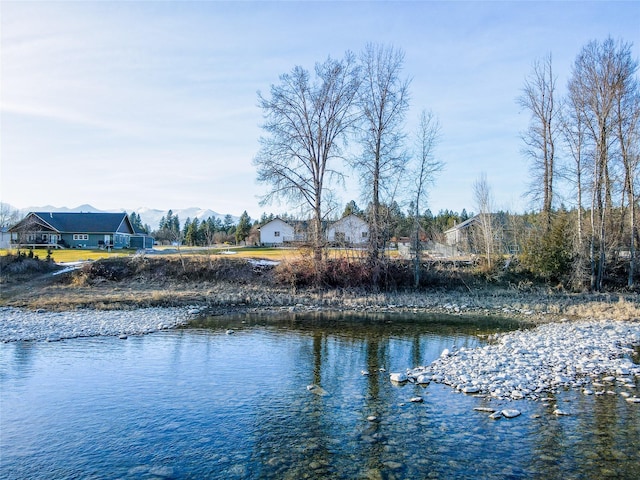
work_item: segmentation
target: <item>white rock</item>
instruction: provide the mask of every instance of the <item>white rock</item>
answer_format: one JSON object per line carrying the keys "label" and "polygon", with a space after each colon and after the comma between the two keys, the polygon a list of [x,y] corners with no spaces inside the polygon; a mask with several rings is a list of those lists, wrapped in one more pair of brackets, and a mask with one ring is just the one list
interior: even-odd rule
{"label": "white rock", "polygon": [[553,412],[554,415],[559,416],[569,416],[570,414],[571,413],[556,408]]}
{"label": "white rock", "polygon": [[400,373],[402,372],[398,373],[392,373],[390,374],[390,378],[391,382],[398,383],[405,383],[408,381],[408,377],[406,373]]}
{"label": "white rock", "polygon": [[470,394],[472,394],[479,393],[481,389],[479,388],[481,387],[476,386],[468,385],[470,386],[465,386],[460,389],[463,393]]}
{"label": "white rock", "polygon": [[501,411],[502,415],[506,418],[514,418],[522,414],[521,413],[520,411],[515,409],[505,409]]}
{"label": "white rock", "polygon": [[524,398],[525,397],[524,393],[518,390],[513,390],[510,395],[511,398],[515,400],[519,400]]}

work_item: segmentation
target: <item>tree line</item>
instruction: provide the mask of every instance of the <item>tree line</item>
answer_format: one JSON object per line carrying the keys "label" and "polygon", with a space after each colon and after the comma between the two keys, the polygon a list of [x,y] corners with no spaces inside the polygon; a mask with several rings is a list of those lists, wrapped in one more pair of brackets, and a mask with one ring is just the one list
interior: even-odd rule
{"label": "tree line", "polygon": [[[277,214],[279,215],[263,213],[259,219],[253,220],[245,211],[236,223],[231,215],[225,215],[222,219],[218,217],[211,217],[202,220],[197,218],[192,219],[187,218],[183,224],[178,216],[170,210],[162,217],[156,230],[151,231],[151,235],[160,243],[176,243],[189,246],[209,246],[215,244],[245,242],[250,236],[255,244],[259,242],[258,228],[276,218],[289,222],[296,222],[301,219],[287,213]],[[461,213],[446,209],[441,210],[435,215],[427,208],[419,217],[421,230],[431,238],[444,242],[442,233],[448,229],[470,218],[474,213],[469,214],[464,208]],[[412,210],[403,211],[397,201],[388,206],[384,205],[386,213],[390,239],[398,239],[410,236],[413,230],[414,220]],[[369,206],[366,210],[360,209],[356,202],[352,200],[346,204],[341,216],[334,219],[354,214],[367,219]],[[137,231],[146,233],[149,227],[143,230],[139,216],[134,212],[130,216],[131,221]]]}
{"label": "tree line", "polygon": [[187,218],[182,225],[178,215],[174,214],[172,210],[168,210],[167,214],[162,217],[156,230],[151,233],[158,242],[165,243],[192,246],[208,246],[219,243],[230,243],[234,242],[238,244],[245,241],[249,236],[254,225],[246,210],[242,213],[237,224],[229,213],[222,218],[216,217],[210,217],[204,220]]}
{"label": "tree line", "polygon": [[[567,85],[567,92],[563,97],[558,95],[551,53],[535,62],[517,102],[530,113],[529,127],[523,134],[524,152],[530,160],[532,184],[529,193],[539,204],[540,214],[536,235],[530,244],[525,258],[536,271],[558,270],[558,259],[576,286],[585,286],[595,291],[602,290],[609,273],[622,263],[626,265],[627,287],[634,287],[637,273],[638,218],[640,146],[640,84],[637,76],[638,62],[632,55],[631,44],[610,37],[602,41],[590,41],[576,56]],[[572,215],[558,208],[558,198],[572,209]],[[558,194],[563,188],[571,193],[563,198]]]}

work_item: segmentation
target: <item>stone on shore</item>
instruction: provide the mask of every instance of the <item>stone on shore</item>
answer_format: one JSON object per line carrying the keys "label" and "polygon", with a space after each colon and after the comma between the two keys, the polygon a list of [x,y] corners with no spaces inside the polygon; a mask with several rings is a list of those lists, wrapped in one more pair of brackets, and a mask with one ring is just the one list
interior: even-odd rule
{"label": "stone on shore", "polygon": [[[601,391],[594,392],[591,387],[614,386],[635,389],[633,378],[640,377],[640,365],[632,363],[628,356],[633,347],[640,345],[640,321],[578,321],[545,324],[532,329],[520,330],[492,336],[490,344],[474,348],[460,348],[453,352],[446,348],[430,365],[418,367],[408,372],[409,378],[428,377],[432,382],[445,384],[461,392],[489,396],[497,400],[518,400],[529,399],[543,401],[550,394],[554,394],[565,388],[578,389],[586,395],[602,395]],[[615,394],[612,389],[607,389],[606,394]]]}

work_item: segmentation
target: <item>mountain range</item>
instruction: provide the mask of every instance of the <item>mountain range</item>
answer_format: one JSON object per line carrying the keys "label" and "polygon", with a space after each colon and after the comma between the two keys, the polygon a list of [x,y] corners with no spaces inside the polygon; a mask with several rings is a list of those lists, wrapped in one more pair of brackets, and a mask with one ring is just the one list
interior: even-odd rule
{"label": "mountain range", "polygon": [[[18,210],[22,216],[30,212],[79,212],[102,213],[107,211],[98,209],[88,204],[84,204],[73,208],[65,207],[56,207],[49,205],[44,206],[30,207],[23,209],[18,209],[5,204],[11,211]],[[201,221],[212,217],[224,220],[226,214],[221,214],[209,209],[204,209],[195,207],[180,209],[172,209],[172,214],[178,216],[182,226],[187,218],[192,220],[196,218]],[[135,209],[119,209],[130,214],[133,212],[140,216],[143,225],[148,225],[152,231],[157,229],[161,220],[167,213],[167,211],[143,207]],[[231,216],[234,223],[238,223],[239,217]]]}

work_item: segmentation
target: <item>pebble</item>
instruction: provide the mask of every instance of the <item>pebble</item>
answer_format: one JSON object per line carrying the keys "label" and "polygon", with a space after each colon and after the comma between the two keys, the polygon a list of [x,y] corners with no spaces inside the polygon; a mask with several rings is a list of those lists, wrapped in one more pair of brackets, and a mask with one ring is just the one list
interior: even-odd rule
{"label": "pebble", "polygon": [[0,307],[0,342],[33,341],[41,341],[56,342],[61,340],[81,337],[112,336],[124,339],[131,335],[139,335],[176,327],[187,323],[189,319],[189,308],[181,307],[162,308],[158,307],[129,310],[95,310],[91,309],[62,312],[48,312],[41,309],[35,311],[9,307]]}
{"label": "pebble", "polygon": [[[412,379],[427,377],[433,382],[445,384],[457,390],[467,393],[476,393],[500,400],[515,400],[530,399],[544,402],[549,400],[548,396],[565,388],[575,388],[587,395],[594,394],[593,388],[607,384],[632,385],[632,378],[640,376],[640,365],[634,363],[627,357],[631,348],[640,345],[640,321],[602,321],[586,320],[584,321],[549,323],[530,329],[505,333],[493,338],[494,343],[474,348],[461,348],[457,350],[444,349],[441,355],[429,365],[407,370],[407,378]],[[606,394],[616,394],[609,389]]]}

